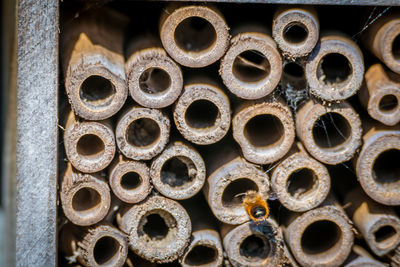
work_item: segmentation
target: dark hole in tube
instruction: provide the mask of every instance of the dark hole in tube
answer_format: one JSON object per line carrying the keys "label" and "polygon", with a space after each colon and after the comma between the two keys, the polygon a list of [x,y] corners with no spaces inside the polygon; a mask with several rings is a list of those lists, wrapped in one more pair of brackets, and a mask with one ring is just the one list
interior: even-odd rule
{"label": "dark hole in tube", "polygon": [[129,144],[139,147],[147,146],[153,144],[159,138],[160,134],[160,129],[158,125],[154,120],[147,118],[141,118],[134,121],[128,126],[126,134],[126,138]]}
{"label": "dark hole in tube", "polygon": [[384,112],[389,112],[389,113],[393,111],[397,108],[398,104],[398,101],[396,96],[389,94],[388,95],[384,95],[381,99],[379,103],[379,109]]}
{"label": "dark hole in tube", "polygon": [[254,50],[249,50],[243,52],[236,57],[233,63],[232,70],[234,76],[243,82],[247,82],[249,83],[254,82],[258,82],[264,79],[269,75],[271,67],[268,60],[265,55],[258,51]]}
{"label": "dark hole in tube", "polygon": [[[318,68],[318,78],[323,80],[325,84],[334,83],[338,83],[343,82],[348,79],[352,72],[352,69],[349,61],[344,55],[337,53],[330,53],[323,57],[320,62]],[[322,76],[326,76],[323,78]]]}
{"label": "dark hole in tube", "polygon": [[264,147],[275,144],[277,142],[281,139],[284,132],[284,129],[281,120],[277,117],[273,115],[267,114],[261,114],[263,115],[258,115],[250,119],[245,125],[244,134],[247,139],[253,146],[258,147]]}
{"label": "dark hole in tube", "polygon": [[390,225],[386,225],[381,227],[374,233],[374,235],[376,242],[381,243],[381,242],[390,241],[390,239],[394,237],[397,233],[395,229],[391,226]]}
{"label": "dark hole in tube", "polygon": [[392,50],[393,56],[395,59],[396,60],[400,60],[400,34],[396,36],[392,43]]}
{"label": "dark hole in tube", "polygon": [[123,189],[127,190],[131,190],[135,189],[140,186],[142,181],[139,175],[135,172],[126,172],[121,178],[121,179],[120,183]]}
{"label": "dark hole in tube", "polygon": [[160,240],[166,237],[169,231],[169,227],[167,225],[165,221],[159,214],[155,213],[151,214],[146,217],[147,221],[144,225],[143,230],[151,239]]}
{"label": "dark hole in tube", "polygon": [[88,134],[84,135],[78,140],[77,145],[77,153],[83,156],[90,157],[94,157],[99,155],[103,153],[105,149],[105,146],[101,138],[100,139],[97,135],[91,134]]}
{"label": "dark hole in tube", "polygon": [[100,204],[101,200],[101,197],[97,190],[87,187],[85,187],[78,190],[73,197],[72,202],[72,206],[74,210],[80,212],[89,210],[96,207]]}
{"label": "dark hole in tube", "polygon": [[219,115],[219,110],[217,106],[213,102],[206,100],[196,100],[190,104],[185,113],[185,120],[188,125],[193,128],[206,128],[214,126],[215,123]]}
{"label": "dark hole in tube", "polygon": [[315,173],[310,169],[306,168],[301,169],[297,170],[290,175],[288,180],[287,183],[287,190],[291,196],[296,198],[300,198],[305,194],[311,191],[317,181]]}
{"label": "dark hole in tube", "polygon": [[154,94],[161,93],[170,87],[171,83],[171,81],[170,77],[168,73],[162,69],[158,68],[149,68],[143,72],[139,78],[139,85],[141,90],[148,94]]}
{"label": "dark hole in tube", "polygon": [[80,88],[80,97],[83,102],[91,106],[104,106],[109,104],[114,96],[116,91],[114,86],[111,81],[101,76],[96,75],[92,75],[85,79],[82,84]]}
{"label": "dark hole in tube", "polygon": [[247,258],[250,261],[259,261],[263,260],[267,258],[270,250],[270,246],[268,241],[264,238],[253,234],[244,239],[241,245],[240,246],[240,255]]}
{"label": "dark hole in tube", "polygon": [[351,134],[351,127],[346,118],[341,115],[341,114],[333,112],[329,112],[318,118],[313,127],[313,137],[316,143],[319,147],[326,148],[330,148],[338,146],[343,144],[347,140],[348,140]]}
{"label": "dark hole in tube", "polygon": [[105,264],[116,256],[119,250],[120,246],[119,242],[115,239],[111,237],[107,236],[104,236],[97,241],[95,245],[93,253],[96,263],[100,265]]}
{"label": "dark hole in tube", "polygon": [[217,36],[216,32],[212,24],[205,19],[200,17],[193,16],[185,19],[177,26],[175,30],[174,37],[178,46],[182,49],[189,52],[197,52],[202,51],[212,46],[216,40]]}
{"label": "dark hole in tube", "polygon": [[342,233],[341,230],[337,224],[331,221],[327,220],[321,220],[313,223],[308,226],[304,232],[301,238],[301,245],[303,249],[304,253],[312,255],[323,253],[334,247],[338,243],[341,238]]}
{"label": "dark hole in tube", "polygon": [[250,179],[246,178],[241,178],[233,181],[227,186],[223,192],[222,199],[222,201],[223,205],[227,207],[232,206],[237,206],[242,204],[242,200],[243,194],[250,190],[254,191],[258,191],[258,187],[257,184]]}
{"label": "dark hole in tube", "polygon": [[290,24],[287,26],[286,27],[283,32],[283,36],[284,38],[287,42],[297,44],[302,42],[306,40],[308,36],[308,31],[304,25],[300,23],[293,23],[295,24]]}
{"label": "dark hole in tube", "polygon": [[209,264],[215,261],[217,256],[217,252],[215,248],[208,246],[202,245],[198,245],[194,247],[193,247],[186,257],[185,260],[185,264],[195,266]]}
{"label": "dark hole in tube", "polygon": [[161,181],[173,187],[178,187],[190,182],[196,177],[197,173],[196,167],[191,159],[187,157],[183,156],[179,156],[177,157],[173,157],[166,161],[163,166],[161,170]]}
{"label": "dark hole in tube", "polygon": [[373,176],[377,182],[383,184],[387,184],[399,181],[400,177],[400,166],[399,162],[400,156],[400,150],[396,149],[391,149],[385,151],[378,155],[373,165]]}

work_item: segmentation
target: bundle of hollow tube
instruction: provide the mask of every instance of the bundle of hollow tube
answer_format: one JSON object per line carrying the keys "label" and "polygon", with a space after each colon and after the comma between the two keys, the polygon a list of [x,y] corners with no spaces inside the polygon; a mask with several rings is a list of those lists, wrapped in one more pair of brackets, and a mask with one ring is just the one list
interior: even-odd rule
{"label": "bundle of hollow tube", "polygon": [[[73,19],[65,30],[61,47],[62,89],[68,102],[60,111],[60,123],[63,141],[60,153],[59,206],[59,260],[70,266],[155,266],[160,264],[190,266],[400,266],[400,128],[400,15],[386,12],[365,30],[358,42],[342,33],[320,32],[318,14],[312,7],[285,7],[277,9],[270,25],[244,24],[229,29],[222,11],[211,5],[170,4],[165,6],[160,17],[158,32],[147,32],[127,40],[124,36],[130,18],[109,7],[83,13]],[[250,193],[267,205],[249,213],[245,203]],[[365,50],[376,60],[371,65],[363,64]],[[252,218],[261,215],[262,221]]]}

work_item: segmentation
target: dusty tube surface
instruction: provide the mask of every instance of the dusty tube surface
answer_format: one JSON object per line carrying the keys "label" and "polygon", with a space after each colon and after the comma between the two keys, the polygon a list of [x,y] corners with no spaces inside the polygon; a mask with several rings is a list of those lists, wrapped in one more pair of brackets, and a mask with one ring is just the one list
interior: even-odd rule
{"label": "dusty tube surface", "polygon": [[128,236],[130,248],[138,255],[152,262],[163,263],[170,262],[175,260],[182,255],[189,242],[191,231],[191,222],[189,216],[186,211],[178,202],[159,196],[149,196],[145,201],[133,206],[123,214],[118,214],[116,219],[121,230],[125,232]]}
{"label": "dusty tube surface", "polygon": [[312,158],[302,150],[291,155],[279,164],[275,169],[271,177],[271,185],[279,200],[287,209],[299,212],[306,211],[316,207],[324,201],[330,190],[330,176],[325,166]]}
{"label": "dusty tube surface", "polygon": [[319,38],[319,22],[317,13],[313,8],[307,7],[295,7],[293,8],[278,9],[274,16],[272,30],[272,35],[275,41],[281,50],[284,56],[290,58],[294,58],[307,56],[314,48]]}
{"label": "dusty tube surface", "polygon": [[128,21],[124,16],[112,10],[103,8],[94,12],[85,12],[85,16],[80,16],[73,20],[73,25],[69,25],[68,30],[64,33],[63,62],[63,66],[65,78],[65,86],[72,108],[76,114],[83,118],[90,120],[102,120],[110,117],[119,111],[123,105],[127,97],[128,92],[124,67],[123,44],[123,33]]}
{"label": "dusty tube surface", "polygon": [[[144,36],[140,39],[135,39],[136,42],[131,43],[132,49],[138,48],[130,56],[125,65],[126,72],[129,91],[133,99],[142,106],[152,108],[162,108],[171,105],[180,95],[183,85],[183,78],[181,69],[167,54],[158,42],[153,41],[152,36]],[[142,44],[135,43],[140,41]]]}
{"label": "dusty tube surface", "polygon": [[359,98],[371,117],[388,126],[393,126],[400,121],[400,84],[390,80],[381,64],[375,64],[369,68],[365,75],[365,79],[366,83],[359,92]]}
{"label": "dusty tube surface", "polygon": [[364,65],[362,53],[356,43],[346,37],[330,35],[322,37],[319,45],[319,49],[315,49],[308,58],[306,66],[306,78],[310,89],[310,93],[317,97],[328,101],[343,100],[348,98],[356,93],[362,84],[364,72]]}
{"label": "dusty tube surface", "polygon": [[353,244],[354,237],[352,227],[349,223],[349,219],[341,208],[335,205],[327,205],[308,211],[300,215],[291,222],[285,230],[285,238],[296,260],[303,266],[340,266],[346,259],[351,251]]}
{"label": "dusty tube surface", "polygon": [[118,198],[127,203],[137,203],[145,199],[150,193],[152,189],[150,182],[150,178],[149,169],[146,164],[142,162],[129,160],[125,160],[121,155],[111,167],[109,173],[109,183],[111,188],[113,192]]}
{"label": "dusty tube surface", "polygon": [[369,197],[376,201],[385,205],[400,205],[400,181],[398,178],[400,174],[398,166],[398,161],[400,153],[400,131],[396,130],[380,130],[372,128],[363,136],[364,143],[356,163],[356,171],[358,179],[362,187]]}
{"label": "dusty tube surface", "polygon": [[241,147],[244,157],[249,161],[258,164],[266,164],[274,162],[283,157],[290,149],[294,141],[295,135],[295,128],[292,114],[288,106],[280,99],[267,98],[259,101],[248,101],[239,106],[233,118],[232,122],[233,136],[235,140]]}
{"label": "dusty tube surface", "polygon": [[280,266],[283,259],[282,240],[282,235],[275,221],[271,219],[267,219],[263,224],[263,228],[268,229],[268,233],[260,232],[261,227],[251,222],[245,223],[234,228],[226,234],[223,239],[223,244],[230,263],[235,267],[245,267]]}
{"label": "dusty tube surface", "polygon": [[136,160],[149,160],[161,152],[169,141],[170,122],[168,117],[159,110],[139,107],[133,107],[129,109],[119,118],[116,129],[116,138],[118,147],[124,155],[128,158]]}
{"label": "dusty tube surface", "polygon": [[64,144],[67,157],[69,161],[77,170],[87,173],[93,173],[104,169],[110,164],[114,157],[116,149],[114,133],[110,121],[101,121],[97,122],[91,121],[83,121],[77,120],[73,112],[71,111],[68,117],[64,133]]}
{"label": "dusty tube surface", "polygon": [[380,262],[372,257],[363,247],[356,245],[354,245],[352,251],[352,252],[349,257],[344,264],[344,267],[363,267],[367,266],[372,267],[383,267],[387,266],[387,265]]}
{"label": "dusty tube surface", "polygon": [[265,96],[269,94],[275,89],[278,84],[282,74],[282,60],[275,43],[271,37],[263,33],[257,32],[244,32],[238,34],[232,38],[230,47],[224,57],[222,58],[219,71],[222,79],[227,88],[234,94],[239,97],[245,99],[257,99]]}
{"label": "dusty tube surface", "polygon": [[381,18],[371,25],[367,31],[364,37],[364,42],[373,54],[381,60],[383,61],[383,63],[393,71],[400,74],[400,19],[397,14],[387,14]]}
{"label": "dusty tube surface", "polygon": [[181,142],[175,142],[170,145],[156,158],[152,162],[150,170],[150,174],[153,186],[162,194],[167,197],[178,200],[186,199],[191,197],[198,193],[202,188],[205,182],[206,176],[206,171],[204,162],[200,154],[192,147]]}
{"label": "dusty tube surface", "polygon": [[327,164],[337,164],[351,159],[361,144],[361,138],[362,134],[361,121],[358,115],[349,103],[345,101],[325,106],[312,100],[310,100],[300,108],[296,114],[296,132],[298,137],[302,142],[309,153],[316,159]]}
{"label": "dusty tube surface", "polygon": [[229,130],[231,117],[230,112],[230,103],[228,98],[224,92],[219,88],[208,83],[192,83],[184,87],[184,91],[176,103],[173,114],[175,123],[177,128],[184,138],[196,144],[205,145],[214,143],[222,139]]}
{"label": "dusty tube surface", "polygon": [[77,225],[86,226],[94,224],[102,220],[107,214],[110,208],[111,200],[110,190],[108,184],[98,176],[90,174],[84,174],[74,171],[71,165],[69,164],[63,176],[60,195],[61,203],[65,216],[73,223]]}
{"label": "dusty tube surface", "polygon": [[269,195],[269,176],[254,165],[247,162],[242,157],[237,157],[232,160],[222,165],[210,174],[204,188],[204,192],[209,205],[216,218],[221,221],[228,224],[242,224],[250,219],[243,207],[241,198],[237,194],[245,193],[250,190],[257,191],[264,199],[268,199]]}
{"label": "dusty tube surface", "polygon": [[223,17],[215,7],[203,5],[201,6],[192,5],[184,6],[170,5],[163,14],[160,24],[160,35],[162,43],[165,49],[172,58],[180,64],[187,67],[197,68],[204,67],[213,63],[223,56],[228,47],[230,37],[229,33],[229,29]]}
{"label": "dusty tube surface", "polygon": [[392,209],[379,204],[369,199],[361,189],[362,188],[356,188],[347,195],[345,199],[345,203],[350,203],[348,209],[349,215],[357,228],[361,233],[371,250],[378,256],[383,256],[398,246],[400,242],[400,220]]}
{"label": "dusty tube surface", "polygon": [[77,259],[83,266],[93,266],[97,267],[114,266],[122,267],[127,259],[128,251],[128,241],[126,235],[114,227],[109,225],[98,225],[92,228],[84,229],[63,229],[61,236],[61,246],[65,254],[70,256],[66,257],[69,263],[75,263]]}

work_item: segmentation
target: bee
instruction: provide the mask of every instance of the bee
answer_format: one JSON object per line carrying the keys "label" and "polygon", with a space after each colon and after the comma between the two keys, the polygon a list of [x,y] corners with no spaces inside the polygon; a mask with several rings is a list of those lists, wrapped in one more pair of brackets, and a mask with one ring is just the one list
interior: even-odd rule
{"label": "bee", "polygon": [[265,221],[268,217],[269,213],[269,209],[268,205],[266,201],[258,192],[250,190],[245,193],[242,201],[243,205],[244,208],[251,220],[257,223],[259,223]]}

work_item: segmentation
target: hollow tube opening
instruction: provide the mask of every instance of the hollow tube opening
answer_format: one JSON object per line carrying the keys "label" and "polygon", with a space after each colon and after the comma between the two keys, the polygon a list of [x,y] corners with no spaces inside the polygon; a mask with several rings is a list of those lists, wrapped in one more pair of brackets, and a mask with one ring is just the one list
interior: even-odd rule
{"label": "hollow tube opening", "polygon": [[342,236],[342,232],[340,228],[337,224],[332,221],[326,220],[322,220],[311,223],[305,230],[302,235],[301,240],[301,246],[305,254],[314,255],[324,253],[337,246]]}
{"label": "hollow tube opening", "polygon": [[78,141],[76,146],[77,152],[79,155],[90,158],[99,156],[104,153],[105,149],[105,145],[102,139],[96,135],[92,134],[86,134],[82,136],[81,136]]}
{"label": "hollow tube opening", "polygon": [[123,189],[128,190],[132,190],[137,188],[141,185],[142,181],[142,180],[139,174],[135,172],[127,172],[121,177],[120,184]]}
{"label": "hollow tube opening", "polygon": [[129,144],[133,146],[141,147],[148,146],[155,143],[159,139],[161,130],[157,122],[152,119],[148,118],[140,118],[130,123],[128,127],[126,133],[126,139]]}
{"label": "hollow tube opening", "polygon": [[396,149],[391,149],[384,151],[378,155],[373,164],[373,177],[378,183],[392,187],[394,189],[398,186],[396,182],[400,181],[400,166],[399,162],[400,156],[400,150]]}
{"label": "hollow tube opening", "polygon": [[270,245],[268,241],[265,237],[259,236],[255,234],[252,234],[244,239],[242,243],[240,245],[240,255],[244,257],[249,261],[261,261],[266,259],[267,258],[270,251]]}
{"label": "hollow tube opening", "polygon": [[208,246],[204,245],[196,245],[196,246],[192,248],[188,254],[185,259],[185,264],[189,265],[194,266],[204,265],[213,263],[217,259],[218,253],[215,247]]}
{"label": "hollow tube opening", "polygon": [[337,53],[331,53],[324,56],[319,63],[318,68],[317,74],[318,79],[323,81],[325,84],[340,83],[345,81],[349,78],[352,73],[352,68],[350,63],[348,59],[344,55]]}
{"label": "hollow tube opening", "polygon": [[391,113],[391,112],[395,111],[398,105],[398,102],[397,97],[391,94],[387,94],[389,95],[384,95],[381,99],[379,103],[379,109],[383,112]]}
{"label": "hollow tube opening", "polygon": [[270,75],[271,68],[270,64],[266,56],[260,52],[256,50],[249,50],[241,53],[236,57],[233,63],[232,68],[232,72],[235,77],[243,82],[251,83],[254,82],[258,82],[268,77],[269,73]]}
{"label": "hollow tube opening", "polygon": [[147,69],[140,75],[139,80],[139,86],[142,91],[148,94],[158,94],[163,92],[169,88],[171,84],[171,79],[169,74],[164,70],[160,68],[158,68],[152,67]]}
{"label": "hollow tube opening", "polygon": [[294,171],[296,172],[291,173],[287,181],[286,189],[292,197],[295,197],[296,199],[300,199],[313,190],[318,184],[318,180],[313,170],[307,168],[303,168],[301,169]]}
{"label": "hollow tube opening", "polygon": [[82,83],[80,89],[80,97],[83,102],[88,105],[94,107],[100,107],[109,105],[113,98],[116,92],[115,87],[111,81],[101,76],[96,75],[92,75],[85,79]]}
{"label": "hollow tube opening", "polygon": [[188,52],[199,52],[207,49],[211,47],[215,43],[217,38],[217,34],[212,24],[207,20],[201,17],[193,16],[185,19],[176,27],[174,35],[175,40],[178,46],[182,49]]}
{"label": "hollow tube opening", "polygon": [[349,139],[351,135],[351,126],[346,118],[340,114],[335,112],[328,112],[318,118],[314,124],[312,132],[314,140],[317,145],[322,148],[330,148],[337,147],[341,145]]}
{"label": "hollow tube opening", "polygon": [[280,119],[274,115],[268,114],[262,114],[254,117],[249,120],[246,124],[244,128],[244,133],[245,137],[250,143],[252,145],[256,147],[265,147],[276,144],[280,140],[283,138],[284,131],[284,127]]}
{"label": "hollow tube opening", "polygon": [[109,236],[105,236],[96,241],[93,251],[93,255],[95,260],[98,265],[101,265],[106,264],[114,260],[119,255],[119,251],[121,246],[118,241],[114,238]]}
{"label": "hollow tube opening", "polygon": [[241,206],[242,204],[242,199],[245,193],[250,190],[254,191],[258,191],[259,189],[256,183],[250,179],[248,178],[241,178],[233,181],[224,189],[222,196],[222,204],[226,207],[232,207]]}
{"label": "hollow tube opening", "polygon": [[101,197],[98,191],[95,190],[89,187],[84,187],[80,189],[74,194],[72,201],[72,207],[75,211],[80,212],[88,211],[97,208],[101,203]]}
{"label": "hollow tube opening", "polygon": [[308,31],[307,27],[303,24],[299,22],[293,22],[295,23],[291,23],[286,26],[283,32],[283,37],[286,41],[290,43],[297,44],[304,42],[308,37]]}
{"label": "hollow tube opening", "polygon": [[187,109],[185,113],[185,121],[190,127],[199,129],[211,127],[215,125],[216,121],[220,114],[218,107],[212,102],[208,100],[200,99],[202,100],[197,100],[191,103]]}
{"label": "hollow tube opening", "polygon": [[389,225],[385,225],[376,230],[374,233],[374,237],[376,242],[379,243],[379,247],[390,247],[394,245],[398,239],[399,235],[399,234],[393,226]]}
{"label": "hollow tube opening", "polygon": [[189,158],[184,156],[176,156],[178,157],[173,157],[167,160],[164,164],[161,169],[161,181],[165,184],[167,184],[172,187],[178,187],[191,182],[195,178],[197,174],[197,170],[195,165],[193,161]]}
{"label": "hollow tube opening", "polygon": [[[164,239],[167,235],[169,231],[169,227],[163,216],[157,213],[152,213],[141,219],[146,221],[143,225],[143,231],[150,239],[155,240],[160,240]],[[171,215],[166,212],[163,212],[166,214],[173,219]]]}
{"label": "hollow tube opening", "polygon": [[396,60],[400,60],[400,34],[398,34],[394,39],[392,43],[392,47],[391,48],[393,56],[395,59]]}

